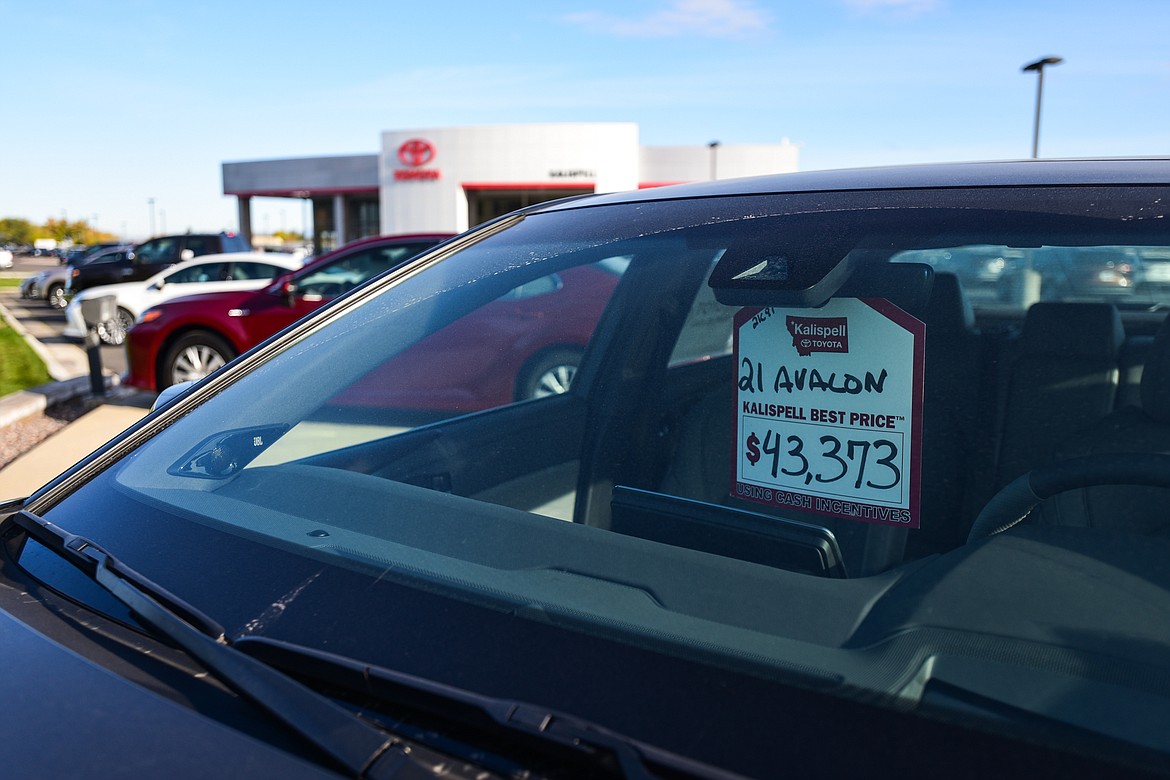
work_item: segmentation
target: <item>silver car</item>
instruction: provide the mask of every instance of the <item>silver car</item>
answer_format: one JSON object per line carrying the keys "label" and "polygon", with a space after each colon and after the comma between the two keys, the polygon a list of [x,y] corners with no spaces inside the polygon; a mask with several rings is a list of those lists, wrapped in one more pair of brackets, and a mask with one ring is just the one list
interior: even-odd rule
{"label": "silver car", "polygon": [[[52,308],[64,310],[68,302],[66,290],[74,265],[59,265],[41,271],[22,280],[20,287],[21,298],[46,301]],[[127,244],[104,249],[81,260],[83,264],[110,262],[120,259],[133,249],[133,245]]]}

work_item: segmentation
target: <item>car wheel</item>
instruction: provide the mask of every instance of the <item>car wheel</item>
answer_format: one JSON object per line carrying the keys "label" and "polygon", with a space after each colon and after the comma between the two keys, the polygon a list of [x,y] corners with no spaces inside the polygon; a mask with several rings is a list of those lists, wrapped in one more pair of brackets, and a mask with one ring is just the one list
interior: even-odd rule
{"label": "car wheel", "polygon": [[186,334],[175,342],[168,352],[164,362],[159,384],[159,390],[174,384],[201,379],[224,365],[235,356],[234,350],[224,339],[212,333],[199,331]]}
{"label": "car wheel", "polygon": [[566,348],[559,348],[541,354],[531,361],[522,373],[522,377],[517,387],[517,400],[524,400],[561,394],[568,391],[577,371],[581,356],[581,350]]}
{"label": "car wheel", "polygon": [[64,286],[60,284],[54,284],[47,289],[46,296],[46,301],[52,308],[60,310],[66,308],[67,304]]}
{"label": "car wheel", "polygon": [[113,319],[99,324],[96,329],[98,336],[103,343],[115,346],[120,345],[124,342],[127,332],[134,323],[134,318],[129,311],[119,307]]}

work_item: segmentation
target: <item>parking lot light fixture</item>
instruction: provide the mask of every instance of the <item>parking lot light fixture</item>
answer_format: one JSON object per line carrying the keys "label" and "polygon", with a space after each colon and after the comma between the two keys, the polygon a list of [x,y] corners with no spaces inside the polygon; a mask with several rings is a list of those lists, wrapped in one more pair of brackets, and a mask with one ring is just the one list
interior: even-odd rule
{"label": "parking lot light fixture", "polygon": [[1038,147],[1040,120],[1045,66],[1060,64],[1064,59],[1056,56],[1049,56],[1024,65],[1021,71],[1025,72],[1036,71],[1038,78],[1038,83],[1034,123],[1032,151],[1031,157],[1035,160],[1038,156]]}

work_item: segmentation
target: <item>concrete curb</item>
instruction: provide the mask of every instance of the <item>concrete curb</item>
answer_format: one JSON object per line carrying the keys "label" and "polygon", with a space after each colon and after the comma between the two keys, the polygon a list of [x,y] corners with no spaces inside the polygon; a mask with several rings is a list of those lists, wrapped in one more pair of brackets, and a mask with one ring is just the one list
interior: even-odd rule
{"label": "concrete curb", "polygon": [[28,390],[19,391],[0,397],[0,428],[4,428],[40,413],[50,406],[83,396],[89,392],[89,378],[78,378],[70,381],[48,383]]}

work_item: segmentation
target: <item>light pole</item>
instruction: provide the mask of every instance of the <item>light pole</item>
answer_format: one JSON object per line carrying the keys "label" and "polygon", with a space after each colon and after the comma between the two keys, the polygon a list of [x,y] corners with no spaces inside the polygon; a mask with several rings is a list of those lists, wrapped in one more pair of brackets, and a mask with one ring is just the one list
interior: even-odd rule
{"label": "light pole", "polygon": [[1032,149],[1032,158],[1036,159],[1038,155],[1039,130],[1045,66],[1056,65],[1063,62],[1063,58],[1055,56],[1049,56],[1023,66],[1022,72],[1036,71],[1038,77],[1038,81]]}
{"label": "light pole", "polygon": [[720,145],[720,140],[709,141],[708,146],[710,150],[710,180],[716,180],[717,176],[717,149]]}
{"label": "light pole", "polygon": [[155,198],[149,197],[147,201],[149,207],[150,223],[150,237],[155,236]]}

